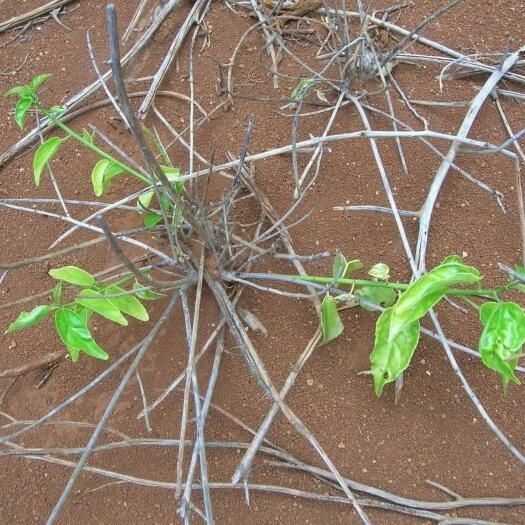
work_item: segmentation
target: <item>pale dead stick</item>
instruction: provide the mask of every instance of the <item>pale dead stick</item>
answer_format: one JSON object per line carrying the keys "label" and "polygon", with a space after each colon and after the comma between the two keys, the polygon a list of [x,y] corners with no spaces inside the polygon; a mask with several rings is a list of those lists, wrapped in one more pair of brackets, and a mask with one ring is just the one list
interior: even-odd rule
{"label": "pale dead stick", "polygon": [[[161,10],[149,28],[125,55],[122,59],[122,65],[124,65],[139,52],[140,52],[171,11],[181,0],[169,0]],[[0,157],[0,167],[2,166],[17,153],[31,143],[37,138],[39,131],[42,133],[55,126],[48,119],[44,119],[41,123],[40,131],[37,127],[28,133],[14,145],[4,152]],[[74,107],[98,90],[101,85],[100,79],[98,79],[86,87],[63,104],[63,106],[67,111]],[[108,71],[101,77],[105,80],[109,79],[112,71]],[[61,116],[63,118],[64,112]]]}
{"label": "pale dead stick", "polygon": [[[469,59],[469,57],[419,34],[415,33],[411,35],[411,39],[434,49],[442,53],[458,59]],[[370,15],[366,15],[367,19],[374,24],[378,26],[398,33],[403,36],[409,36],[411,32],[395,24],[374,17]],[[317,11],[323,14],[339,14],[351,17],[358,17],[359,13],[350,11],[322,8]],[[510,72],[506,72],[505,77],[506,79],[515,81],[525,85],[525,79],[522,75],[514,74]],[[482,69],[488,72],[493,72],[497,70],[497,67],[488,65],[483,63],[470,60],[470,64],[475,64]]]}
{"label": "pale dead stick", "polygon": [[0,23],[0,33],[4,32],[12,28],[34,19],[46,14],[73,1],[74,0],[52,0],[46,4],[36,8],[26,13],[12,18]]}
{"label": "pale dead stick", "polygon": [[[436,201],[444,181],[460,147],[459,141],[453,141],[445,158],[438,169],[430,187],[427,197],[421,209],[418,239],[416,250],[416,261],[420,272],[424,271],[425,267],[425,260],[431,217],[434,207]],[[492,92],[504,75],[508,71],[512,68],[525,48],[525,45],[513,53],[502,63],[500,68],[495,70],[487,80],[482,88],[474,98],[457,133],[458,139],[466,138],[485,100]]]}

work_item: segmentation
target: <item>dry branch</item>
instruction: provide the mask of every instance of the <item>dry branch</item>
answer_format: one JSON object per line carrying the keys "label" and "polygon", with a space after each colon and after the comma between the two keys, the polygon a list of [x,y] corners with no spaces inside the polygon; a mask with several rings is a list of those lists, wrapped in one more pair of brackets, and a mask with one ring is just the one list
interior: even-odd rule
{"label": "dry branch", "polygon": [[74,0],[52,0],[46,4],[23,14],[19,15],[0,23],[0,33],[7,31],[19,25],[23,24],[48,13],[73,1]]}

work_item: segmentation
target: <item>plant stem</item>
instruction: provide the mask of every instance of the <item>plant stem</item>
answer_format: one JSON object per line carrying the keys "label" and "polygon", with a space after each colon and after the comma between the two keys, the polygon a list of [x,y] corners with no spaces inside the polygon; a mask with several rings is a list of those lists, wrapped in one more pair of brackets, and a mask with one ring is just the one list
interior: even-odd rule
{"label": "plant stem", "polygon": [[[410,284],[406,283],[375,281],[376,280],[356,279],[345,278],[335,279],[331,277],[304,275],[287,275],[271,274],[249,273],[244,273],[237,276],[246,279],[254,279],[277,280],[292,282],[296,281],[305,282],[309,282],[333,286],[347,285],[348,286],[367,286],[389,288],[403,291],[409,288]],[[490,289],[458,289],[452,288],[447,290],[446,295],[455,296],[472,297],[483,297],[491,299],[497,299],[498,295],[512,287],[512,283],[508,283],[498,288]]]}
{"label": "plant stem", "polygon": [[148,185],[152,185],[153,181],[114,157],[86,139],[81,135],[74,131],[60,120],[56,118],[48,111],[42,107],[38,107],[54,124],[60,128],[69,136],[100,157],[118,165],[122,170],[138,179]]}

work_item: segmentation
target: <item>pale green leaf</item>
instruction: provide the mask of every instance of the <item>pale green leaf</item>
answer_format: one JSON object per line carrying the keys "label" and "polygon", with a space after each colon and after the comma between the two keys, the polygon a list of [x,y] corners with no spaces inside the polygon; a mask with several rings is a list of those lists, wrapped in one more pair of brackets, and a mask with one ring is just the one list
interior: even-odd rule
{"label": "pale green leaf", "polygon": [[440,265],[420,277],[414,282],[401,295],[394,308],[390,335],[392,337],[406,325],[422,317],[438,302],[443,298],[450,286],[461,284],[478,284],[481,278],[479,271],[475,268],[446,258],[451,261]]}
{"label": "pale green leaf", "polygon": [[8,328],[4,333],[12,333],[17,332],[26,328],[36,325],[48,316],[52,310],[52,307],[48,305],[41,305],[34,308],[28,312],[24,311],[20,313],[16,320],[10,324]]}
{"label": "pale green leaf", "polygon": [[181,174],[180,173],[180,169],[175,167],[167,166],[161,166],[161,169],[170,183],[174,185],[175,191],[179,194],[183,192],[184,186],[184,181],[180,179]]}
{"label": "pale green leaf", "polygon": [[386,264],[382,263],[377,263],[369,270],[368,274],[375,279],[383,281],[388,281],[390,277],[390,272],[389,268]]}
{"label": "pale green leaf", "polygon": [[413,321],[407,324],[391,338],[391,322],[393,314],[393,308],[389,308],[382,313],[376,324],[375,340],[374,349],[370,356],[371,367],[374,383],[374,389],[377,396],[380,396],[385,385],[396,380],[397,378],[409,365],[419,340],[420,330],[419,320]]}
{"label": "pale green leaf", "polygon": [[150,208],[150,206],[152,199],[154,195],[154,192],[155,191],[151,190],[144,193],[137,198],[137,206],[140,212],[141,211],[146,210]]}
{"label": "pale green leaf", "polygon": [[117,163],[105,159],[101,159],[94,166],[91,176],[93,189],[96,196],[99,197],[105,192],[112,179],[123,172],[123,170]]}
{"label": "pale green leaf", "polygon": [[33,166],[34,180],[37,187],[39,186],[43,169],[56,153],[63,140],[58,137],[50,137],[40,144],[33,158]]}
{"label": "pale green leaf", "polygon": [[321,326],[323,337],[322,344],[325,344],[338,337],[343,331],[344,327],[337,310],[337,303],[335,299],[328,294],[324,298],[321,307]]}
{"label": "pale green leaf", "polygon": [[51,77],[51,74],[43,73],[45,74],[40,74],[36,76],[32,79],[30,83],[30,87],[33,92],[36,92],[41,85]]}
{"label": "pale green leaf", "polygon": [[85,289],[80,292],[78,297],[75,300],[75,302],[87,308],[112,321],[124,326],[128,326],[128,322],[119,309],[110,299],[105,298],[102,294],[97,291],[89,289]]}
{"label": "pale green leaf", "polygon": [[105,295],[114,295],[127,293],[127,295],[121,295],[107,298],[122,312],[128,315],[145,322],[149,320],[149,316],[146,309],[138,299],[134,295],[115,285],[110,285],[104,290]]}
{"label": "pale green leaf", "polygon": [[396,293],[394,289],[388,287],[370,286],[363,286],[356,291],[355,295],[365,300],[365,302],[361,302],[359,306],[368,311],[375,311],[378,309],[373,306],[387,308],[393,305],[396,299]]}
{"label": "pale green leaf", "polygon": [[49,275],[55,279],[69,283],[81,287],[89,287],[95,284],[95,278],[88,272],[80,268],[73,266],[66,266],[64,267],[50,270]]}
{"label": "pale green leaf", "polygon": [[20,85],[22,86],[15,86],[9,89],[5,92],[5,96],[17,96],[21,98],[27,98],[27,97],[31,98],[32,94],[32,90],[31,90],[30,86],[24,85]]}

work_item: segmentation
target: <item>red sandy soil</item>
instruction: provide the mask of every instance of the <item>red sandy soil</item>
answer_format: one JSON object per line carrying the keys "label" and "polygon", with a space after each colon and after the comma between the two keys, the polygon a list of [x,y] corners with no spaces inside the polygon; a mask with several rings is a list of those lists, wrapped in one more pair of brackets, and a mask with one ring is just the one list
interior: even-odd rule
{"label": "red sandy soil", "polygon": [[[377,315],[354,309],[344,311],[345,335],[314,352],[287,400],[345,476],[406,496],[428,500],[443,499],[445,495],[425,482],[432,479],[467,497],[524,497],[524,468],[489,431],[462,389],[439,344],[424,338],[407,373],[400,403],[394,406],[391,387],[378,399],[374,394],[369,376],[356,374],[367,369]],[[333,206],[349,203],[388,205],[367,141],[334,143],[323,157],[320,176],[299,212],[311,215],[291,231],[298,254],[338,250],[369,265],[379,261],[388,263],[396,280],[410,276],[394,222],[389,216],[333,211]],[[521,247],[513,163],[498,156],[460,158],[459,165],[504,194],[508,213],[503,214],[492,197],[451,171],[440,195],[431,230],[428,267],[452,253],[464,254],[466,261],[479,267],[491,285],[503,281],[496,262],[519,263]],[[107,56],[104,0],[78,1],[76,10],[60,19],[72,29],[67,33],[50,18],[28,29],[24,42],[7,42],[13,33],[0,35],[0,91],[27,81],[37,73],[52,72],[44,97],[51,104],[61,103],[95,79],[84,41],[89,30],[99,65]],[[197,129],[196,146],[208,159],[215,142],[217,163],[226,159],[225,152],[240,153],[249,115],[255,116],[251,153],[290,143],[292,119],[275,114],[298,81],[284,78],[276,91],[258,61],[263,39],[254,32],[243,45],[235,71],[236,91],[250,98],[235,97],[234,105]],[[75,487],[59,522],[65,524],[178,523],[173,491],[123,483],[85,472]],[[525,35],[524,1],[465,1],[429,27],[425,35],[464,53],[516,50]],[[250,334],[276,386],[281,385],[318,325],[311,303],[247,290],[241,301],[268,328],[268,336]],[[2,457],[0,471],[0,523],[44,523],[71,473],[71,468],[18,457]],[[212,493],[217,523],[296,523],[327,524],[359,522],[350,506],[253,491],[249,507],[241,490],[217,490]],[[0,410],[22,421],[38,417],[90,381],[108,365],[85,358],[76,364],[63,360],[42,388],[35,388],[43,373],[39,369],[18,379],[2,399]],[[234,15],[220,2],[214,2],[207,18],[211,31],[211,47],[196,55],[195,98],[208,110],[218,103],[219,62],[225,64],[252,19]],[[213,401],[256,430],[270,406],[232,341],[228,343]],[[516,386],[503,398],[499,380],[475,359],[458,354],[459,364],[495,422],[521,450],[525,450],[524,389]],[[42,254],[66,226],[59,221],[2,209],[0,219],[1,263]],[[404,146],[410,175],[402,174],[394,141],[380,146],[401,209],[418,210],[440,161],[415,139]],[[140,370],[149,400],[155,397],[187,366],[182,314],[178,309],[144,360]],[[136,416],[142,407],[138,383],[133,379],[117,406],[109,426],[133,437],[178,437],[182,392],[172,395],[151,414],[152,434]],[[96,454],[88,464],[148,479],[174,481],[177,450],[172,448],[137,447]],[[484,79],[451,80],[440,93],[436,67],[398,65],[395,77],[412,99],[470,101]],[[53,162],[53,171],[66,198],[93,200],[89,175],[94,158],[69,141]],[[1,370],[25,364],[61,347],[50,325],[1,338]],[[279,214],[292,204],[293,184],[290,157],[284,156],[257,163],[256,179]],[[30,149],[1,168],[0,194],[11,197],[55,197],[48,177],[37,191],[32,182]],[[126,74],[132,78],[153,74],[191,5],[183,1]],[[0,287],[2,303],[51,288],[46,265],[41,264],[10,272]],[[18,439],[20,446],[72,447],[85,445],[92,429],[50,424]],[[122,369],[61,415],[59,419],[97,423],[122,374]],[[266,465],[261,456],[249,481],[333,494],[340,492],[304,475]],[[149,327],[135,323],[125,331],[98,322],[96,334],[114,360],[144,336]],[[474,317],[445,306],[437,311],[449,337],[475,348],[480,328]],[[314,452],[281,416],[267,437],[304,461],[322,466]],[[108,108],[79,117],[72,125],[77,129],[92,123],[129,151],[133,143]],[[470,136],[499,144],[507,137],[493,101],[487,99]],[[206,427],[207,440],[247,442],[251,435],[213,409]],[[228,481],[242,455],[241,449],[209,451],[210,480]],[[117,262],[107,248],[100,248],[53,261],[53,265],[75,264],[97,272]],[[437,131],[455,132],[467,108],[423,107],[420,111]],[[525,523],[524,508],[462,510],[460,514],[516,524]],[[188,49],[185,45],[177,68],[171,69],[162,88],[188,94]],[[20,138],[10,116],[11,101],[0,97],[0,151]],[[178,100],[161,98],[156,104],[178,130],[188,123],[189,105]],[[399,23],[410,29],[436,5],[426,0],[403,10]],[[203,343],[218,319],[213,300],[205,293],[199,343]],[[376,524],[405,524],[425,522],[405,515],[369,510],[369,517]],[[333,133],[362,128],[350,105],[339,112]],[[515,131],[525,126],[524,105],[504,98],[502,102]],[[322,133],[328,113],[301,121],[299,139]],[[0,0],[0,20],[27,11],[36,2]],[[120,178],[105,197],[112,201],[139,186]],[[131,17],[137,2],[116,1],[122,31]],[[133,227],[138,222],[120,211],[109,218],[115,228]],[[176,145],[170,151],[174,163],[188,170],[188,153]],[[256,268],[291,273],[291,266],[268,260]],[[203,384],[214,355],[209,351],[199,368]],[[0,326],[5,328],[17,312],[0,309]],[[398,117],[417,125],[398,100],[394,101]],[[309,264],[311,273],[329,272],[329,262]],[[281,70],[298,76],[300,69],[285,59]],[[407,231],[414,242],[418,223],[406,219]],[[389,123],[371,115],[372,127],[388,129]],[[393,5],[387,0],[374,2],[374,10]],[[381,96],[371,96],[369,102],[383,107]],[[12,381],[0,379],[0,395]],[[162,303],[152,306],[152,317],[162,311]],[[306,58],[310,49],[293,48]],[[80,218],[91,212],[75,209]],[[221,196],[217,185],[211,198]],[[81,233],[74,242],[91,237]],[[249,208],[238,213],[250,218]],[[106,432],[102,441],[114,439]]]}

